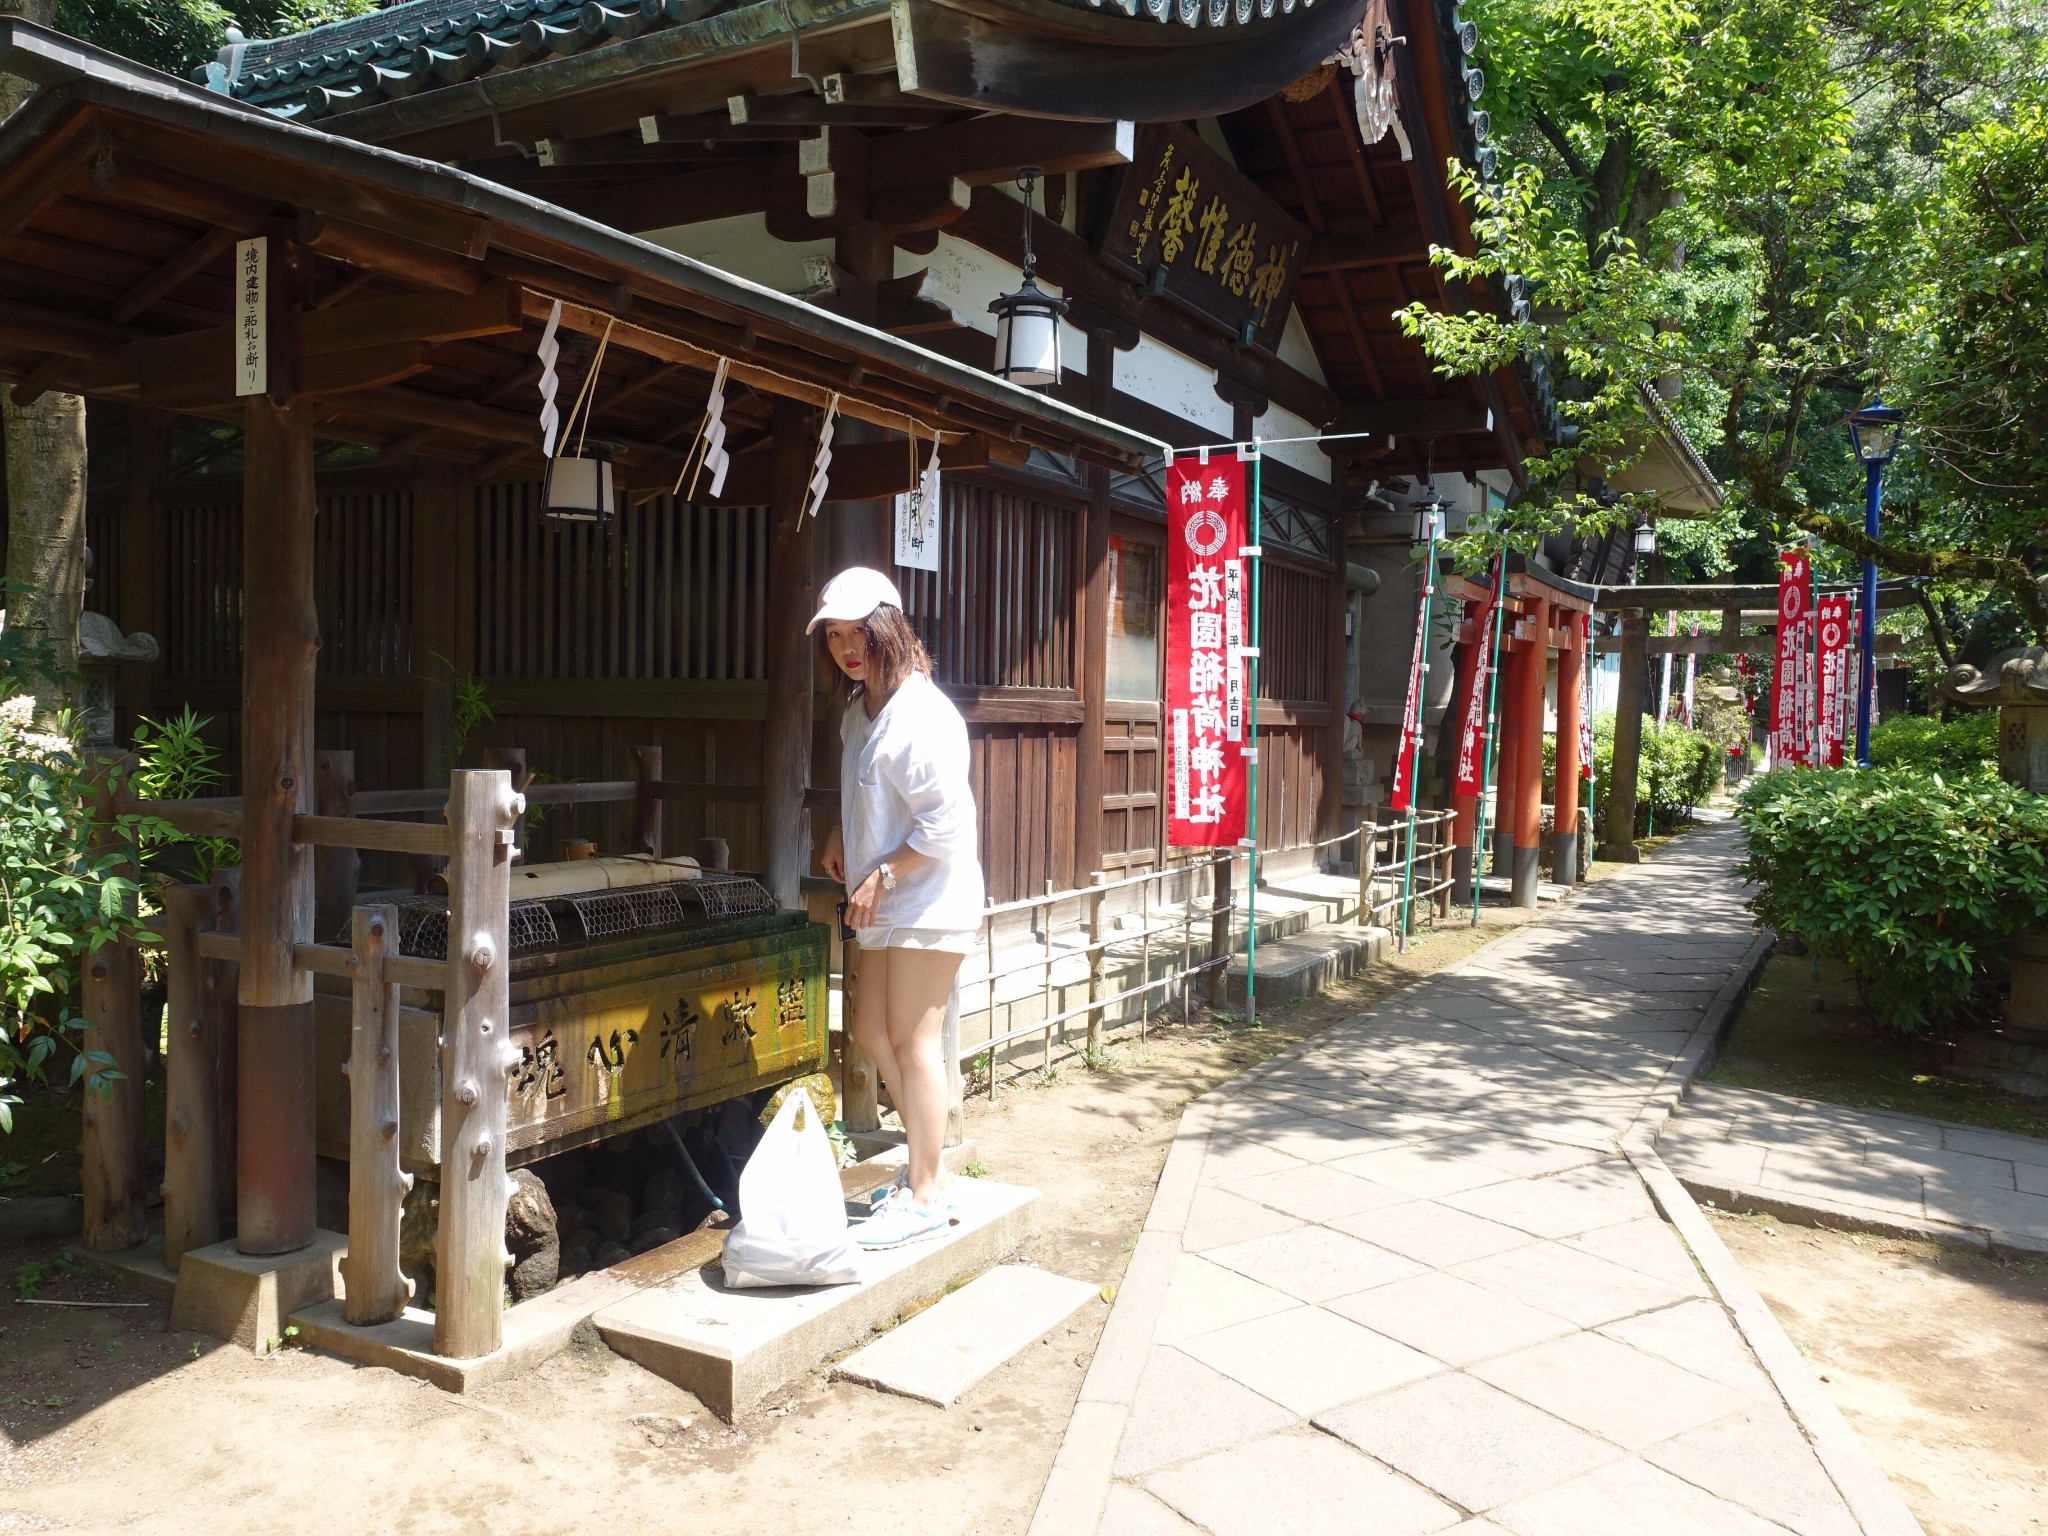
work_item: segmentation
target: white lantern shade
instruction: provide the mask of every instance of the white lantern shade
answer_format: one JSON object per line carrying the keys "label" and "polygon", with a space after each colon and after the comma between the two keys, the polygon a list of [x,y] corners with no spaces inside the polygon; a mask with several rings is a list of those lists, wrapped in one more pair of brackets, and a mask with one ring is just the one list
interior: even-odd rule
{"label": "white lantern shade", "polygon": [[1042,292],[1028,270],[1018,292],[1000,297],[989,305],[997,317],[994,372],[1010,383],[1038,389],[1059,383],[1062,369],[1060,322],[1068,301]]}
{"label": "white lantern shade", "polygon": [[610,515],[613,505],[612,464],[600,458],[565,455],[550,461],[545,490],[545,511],[551,519],[563,522],[601,523]]}

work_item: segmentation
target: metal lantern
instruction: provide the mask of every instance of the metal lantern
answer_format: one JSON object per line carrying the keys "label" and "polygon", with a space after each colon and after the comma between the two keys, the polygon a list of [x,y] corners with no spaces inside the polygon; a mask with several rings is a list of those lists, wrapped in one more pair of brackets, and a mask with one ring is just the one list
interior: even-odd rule
{"label": "metal lantern", "polygon": [[1882,467],[1890,463],[1898,447],[1905,419],[1905,412],[1874,398],[1869,404],[1849,413],[1847,420],[1857,457],[1864,465]]}
{"label": "metal lantern", "polygon": [[1447,517],[1452,504],[1431,486],[1427,495],[1415,508],[1417,519],[1415,531],[1415,543],[1424,544],[1445,538]]}
{"label": "metal lantern", "polygon": [[613,475],[607,446],[595,442],[579,445],[579,451],[549,460],[543,502],[546,517],[556,522],[604,524],[612,512],[614,498]]}
{"label": "metal lantern", "polygon": [[1639,561],[1656,553],[1656,538],[1653,524],[1645,520],[1633,526],[1632,535],[1632,548],[1635,558]]}
{"label": "metal lantern", "polygon": [[994,371],[997,376],[1017,385],[1036,388],[1058,385],[1062,369],[1060,323],[1069,307],[1067,300],[1044,293],[1035,283],[1035,255],[1032,243],[1032,198],[1038,170],[1027,167],[1018,178],[1025,197],[1023,281],[1017,291],[997,297],[988,307],[997,316]]}

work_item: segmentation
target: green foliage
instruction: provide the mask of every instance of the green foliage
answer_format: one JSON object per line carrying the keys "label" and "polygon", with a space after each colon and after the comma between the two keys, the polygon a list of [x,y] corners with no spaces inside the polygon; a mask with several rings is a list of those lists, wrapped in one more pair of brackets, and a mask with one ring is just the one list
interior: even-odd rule
{"label": "green foliage", "polygon": [[367,14],[377,8],[377,0],[187,0],[57,0],[56,25],[65,32],[162,71],[183,76],[212,60],[226,40],[227,27],[234,26],[251,38],[284,36],[348,16]]}
{"label": "green foliage", "polygon": [[76,1049],[83,1022],[70,1008],[81,958],[107,942],[144,936],[137,917],[139,889],[128,873],[134,840],[152,829],[138,817],[123,816],[113,829],[117,846],[94,848],[86,776],[68,734],[32,728],[33,699],[25,694],[0,702],[0,1131],[11,1131],[16,1084],[44,1078],[61,1044],[72,1046],[71,1079],[98,1082],[119,1076],[105,1052]]}
{"label": "green foliage", "polygon": [[1925,716],[1895,715],[1879,720],[1870,733],[1871,764],[1876,768],[1908,768],[1953,779],[1997,776],[1999,725],[1995,709],[1967,710],[1948,722]]}
{"label": "green foliage", "polygon": [[2048,922],[2048,800],[1994,778],[1951,782],[1935,774],[1900,768],[1864,772],[1784,770],[1764,775],[1745,789],[1738,804],[1748,852],[1738,872],[1760,887],[1750,903],[1761,922],[1802,935],[1818,955],[1845,961],[1876,1018],[1902,1032],[1918,1031],[1969,1013],[1984,979],[2002,965],[2004,944],[2016,930]]}
{"label": "green foliage", "polygon": [[[1668,830],[1676,822],[1690,818],[1697,807],[1710,799],[1720,784],[1727,751],[1710,736],[1674,723],[1659,725],[1649,717],[1644,718],[1637,784],[1637,836],[1646,835],[1653,827]],[[1594,800],[1590,808],[1597,826],[1603,810],[1612,774],[1615,715],[1605,710],[1594,716]],[[1545,777],[1554,779],[1554,738],[1545,736]]]}
{"label": "green foliage", "polygon": [[[151,799],[199,798],[222,784],[224,777],[219,767],[221,753],[204,738],[211,719],[198,716],[188,705],[166,722],[141,717],[133,734],[138,762],[130,784],[139,797]],[[180,873],[201,883],[209,881],[217,868],[239,862],[239,846],[233,839],[196,837],[178,832],[157,821],[139,835],[138,846],[145,851],[166,847],[190,848],[195,867]]]}

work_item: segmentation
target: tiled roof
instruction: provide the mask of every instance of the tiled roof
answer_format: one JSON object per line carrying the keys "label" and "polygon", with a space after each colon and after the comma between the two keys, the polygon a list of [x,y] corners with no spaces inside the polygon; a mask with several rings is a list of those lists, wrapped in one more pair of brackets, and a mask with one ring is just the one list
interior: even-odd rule
{"label": "tiled roof", "polygon": [[[272,40],[232,40],[202,73],[208,87],[283,116],[307,121],[471,79],[483,74],[564,56],[749,7],[747,0],[464,0],[407,0],[399,5]],[[1186,27],[1242,25],[1311,9],[1317,0],[1056,0],[1061,4]],[[751,0],[752,4],[774,6],[779,0]]]}

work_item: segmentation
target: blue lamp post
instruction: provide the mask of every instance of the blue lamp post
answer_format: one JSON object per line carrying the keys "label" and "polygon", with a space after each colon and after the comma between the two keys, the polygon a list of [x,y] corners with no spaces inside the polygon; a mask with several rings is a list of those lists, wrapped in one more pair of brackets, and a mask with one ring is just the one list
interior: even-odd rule
{"label": "blue lamp post", "polygon": [[[1869,404],[1849,413],[1847,421],[1855,450],[1867,473],[1865,533],[1874,542],[1879,538],[1882,475],[1898,448],[1906,413],[1875,398]],[[1874,662],[1875,616],[1877,575],[1874,561],[1864,560],[1859,621],[1859,681],[1856,723],[1856,760],[1858,767],[1870,767],[1869,742],[1875,691]]]}

